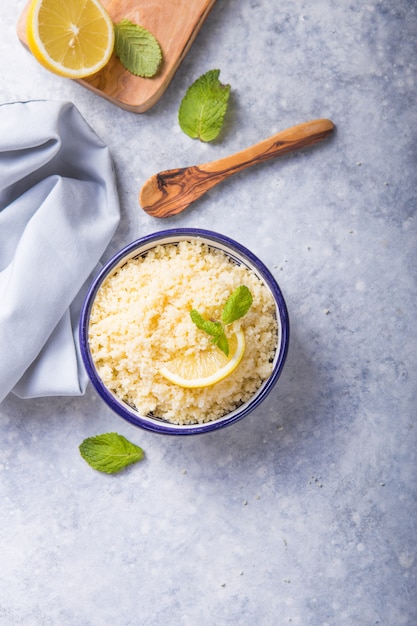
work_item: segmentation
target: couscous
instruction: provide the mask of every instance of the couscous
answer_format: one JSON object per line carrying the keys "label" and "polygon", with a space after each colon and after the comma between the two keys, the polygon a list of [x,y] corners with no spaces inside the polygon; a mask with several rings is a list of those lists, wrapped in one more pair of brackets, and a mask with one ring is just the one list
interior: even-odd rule
{"label": "couscous", "polygon": [[[273,297],[267,286],[246,265],[238,265],[223,252],[197,240],[156,246],[144,255],[130,260],[104,281],[97,293],[91,314],[89,328],[89,346],[99,375],[106,386],[142,415],[150,415],[177,424],[189,424],[202,423],[217,419],[249,400],[272,371],[272,363],[278,342],[278,327]],[[211,339],[194,325],[190,317],[190,310],[194,308],[208,318],[218,319],[225,301],[236,288],[244,283],[252,292],[253,302],[247,315],[233,323],[233,330],[244,330],[246,349],[240,364],[229,376],[210,387],[191,389],[178,386],[168,381],[159,373],[159,369],[183,350],[203,349]]]}

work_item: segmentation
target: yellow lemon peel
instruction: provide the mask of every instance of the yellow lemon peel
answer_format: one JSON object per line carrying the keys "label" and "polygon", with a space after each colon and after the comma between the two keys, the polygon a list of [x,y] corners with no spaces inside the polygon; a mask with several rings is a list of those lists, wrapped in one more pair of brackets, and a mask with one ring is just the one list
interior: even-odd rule
{"label": "yellow lemon peel", "polygon": [[96,73],[107,64],[112,54],[114,46],[114,28],[111,18],[98,0],[33,0],[28,11],[26,26],[27,41],[30,50],[36,59],[47,69],[59,75],[74,79],[79,79]]}
{"label": "yellow lemon peel", "polygon": [[195,388],[211,386],[219,382],[231,374],[238,366],[243,356],[245,349],[245,338],[242,330],[238,330],[229,337],[229,355],[227,356],[218,348],[212,344],[205,349],[191,354],[187,353],[177,356],[159,369],[161,375],[172,383],[187,388]]}

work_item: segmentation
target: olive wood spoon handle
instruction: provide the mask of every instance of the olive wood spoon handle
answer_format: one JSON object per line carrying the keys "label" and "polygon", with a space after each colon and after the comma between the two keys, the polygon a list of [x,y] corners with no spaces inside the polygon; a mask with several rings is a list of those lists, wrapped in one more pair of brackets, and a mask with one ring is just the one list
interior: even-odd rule
{"label": "olive wood spoon handle", "polygon": [[200,165],[167,170],[154,175],[146,181],[140,192],[139,201],[143,210],[152,216],[162,218],[170,217],[182,211],[212,187],[228,177],[249,167],[267,160],[307,147],[324,139],[334,130],[334,125],[329,119],[319,119],[300,124],[279,132],[271,137],[237,153],[219,160]]}

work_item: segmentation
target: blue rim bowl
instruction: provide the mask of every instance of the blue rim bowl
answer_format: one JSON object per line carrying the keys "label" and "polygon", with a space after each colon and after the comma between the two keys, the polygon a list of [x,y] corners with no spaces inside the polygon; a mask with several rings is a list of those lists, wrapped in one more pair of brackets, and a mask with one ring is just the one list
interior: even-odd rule
{"label": "blue rim bowl", "polygon": [[[289,342],[289,318],[286,304],[280,288],[268,268],[251,252],[239,243],[228,237],[212,231],[190,228],[180,228],[160,231],[143,237],[129,244],[111,258],[94,279],[85,298],[81,313],[79,331],[81,354],[88,375],[95,389],[103,400],[115,413],[135,426],[160,434],[179,435],[190,435],[216,431],[241,419],[258,407],[269,394],[280,376],[286,359]],[[171,244],[184,240],[196,239],[225,252],[235,263],[247,265],[269,288],[276,303],[276,313],[279,330],[279,345],[274,358],[272,373],[263,383],[251,399],[224,416],[216,420],[201,424],[183,425],[174,424],[160,418],[142,415],[120,399],[104,385],[97,371],[89,349],[88,332],[91,311],[95,297],[104,280],[131,258],[141,255],[158,245]]]}

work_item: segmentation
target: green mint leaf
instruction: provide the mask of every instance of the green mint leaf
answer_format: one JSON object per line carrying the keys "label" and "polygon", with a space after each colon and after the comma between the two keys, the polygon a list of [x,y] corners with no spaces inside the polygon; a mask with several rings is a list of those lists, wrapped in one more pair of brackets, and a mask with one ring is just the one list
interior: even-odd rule
{"label": "green mint leaf", "polygon": [[229,354],[229,346],[227,338],[224,332],[223,333],[212,339],[212,341],[219,349],[223,351],[226,356],[230,355]]}
{"label": "green mint leaf", "polygon": [[241,285],[230,295],[225,304],[222,314],[222,322],[204,319],[199,312],[194,309],[189,312],[192,320],[200,330],[204,331],[213,337],[211,342],[215,345],[228,356],[229,350],[228,340],[224,331],[225,326],[230,324],[242,317],[247,313],[253,301],[252,295],[250,291],[245,285]]}
{"label": "green mint leaf", "polygon": [[223,124],[225,114],[227,109],[231,85],[224,85],[219,80],[220,70],[215,69],[209,71],[198,78],[188,89],[180,105],[178,117],[180,126],[183,132],[192,138],[197,138],[205,142],[211,141],[217,137]]}
{"label": "green mint leaf", "polygon": [[79,450],[82,457],[90,466],[99,471],[111,474],[116,473],[120,471],[129,465],[138,462],[144,457],[144,453],[142,449],[129,441],[121,435],[112,432],[99,435],[85,439],[79,446]]}
{"label": "green mint leaf", "polygon": [[159,69],[162,61],[162,54],[160,46],[155,37],[147,30],[141,26],[123,18],[119,23],[114,24],[115,38],[115,45],[114,50],[116,55],[120,60],[122,64],[128,71],[137,76],[148,78],[155,76]]}
{"label": "green mint leaf", "polygon": [[222,314],[222,322],[227,325],[244,316],[248,311],[253,301],[251,292],[245,285],[241,285],[231,294],[225,304]]}
{"label": "green mint leaf", "polygon": [[196,325],[199,329],[204,331],[211,336],[216,337],[224,333],[223,324],[220,322],[213,321],[204,319],[199,312],[194,309],[190,311],[190,316],[192,320]]}

